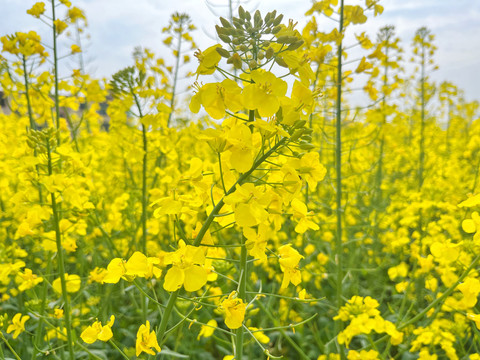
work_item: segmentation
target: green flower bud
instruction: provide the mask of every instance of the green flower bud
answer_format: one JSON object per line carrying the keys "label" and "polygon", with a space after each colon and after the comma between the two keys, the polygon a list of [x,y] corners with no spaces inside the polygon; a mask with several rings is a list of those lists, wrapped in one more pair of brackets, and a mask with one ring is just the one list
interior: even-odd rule
{"label": "green flower bud", "polygon": [[230,52],[227,50],[223,48],[219,47],[217,47],[216,50],[221,56],[225,58],[229,58],[230,56]]}
{"label": "green flower bud", "polygon": [[283,19],[283,14],[280,14],[274,21],[272,25],[275,26],[279,25]]}
{"label": "green flower bud", "polygon": [[300,39],[298,40],[290,45],[289,45],[287,49],[288,51],[292,51],[297,49],[301,46],[303,45],[304,41]]}
{"label": "green flower bud", "polygon": [[220,20],[222,24],[225,28],[231,28],[232,26],[229,21],[222,17],[220,17]]}

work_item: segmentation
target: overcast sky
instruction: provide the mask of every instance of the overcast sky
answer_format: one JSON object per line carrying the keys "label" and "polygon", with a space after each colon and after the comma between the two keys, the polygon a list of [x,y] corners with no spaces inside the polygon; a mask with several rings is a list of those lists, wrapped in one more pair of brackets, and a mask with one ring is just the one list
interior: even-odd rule
{"label": "overcast sky", "polygon": [[[74,5],[84,9],[89,22],[88,33],[92,37],[89,41],[86,53],[89,71],[99,77],[109,77],[114,73],[132,63],[132,52],[135,46],[149,47],[159,55],[166,55],[161,42],[164,37],[160,31],[168,22],[170,15],[175,11],[188,13],[198,28],[192,35],[200,48],[204,48],[216,43],[211,37],[214,33],[214,26],[218,21],[218,16],[227,17],[227,7],[217,6],[215,16],[203,0],[71,0]],[[411,40],[416,30],[422,26],[427,26],[436,37],[435,43],[438,48],[435,59],[440,69],[431,75],[435,81],[451,81],[465,91],[468,100],[480,100],[480,0],[384,0],[380,2],[385,8],[383,15],[370,19],[363,27],[355,27],[357,32],[365,31],[374,36],[380,27],[387,25],[395,25],[397,34],[401,39],[404,48],[409,55]],[[0,35],[8,34],[18,31],[36,30],[48,39],[46,26],[36,19],[26,14],[26,10],[34,4],[34,0],[0,0]],[[263,14],[275,9],[280,13],[299,22],[299,29],[306,23],[304,13],[310,8],[311,0],[251,0],[242,2],[245,9],[250,10],[260,9]],[[229,0],[209,0],[210,4],[227,4]]]}

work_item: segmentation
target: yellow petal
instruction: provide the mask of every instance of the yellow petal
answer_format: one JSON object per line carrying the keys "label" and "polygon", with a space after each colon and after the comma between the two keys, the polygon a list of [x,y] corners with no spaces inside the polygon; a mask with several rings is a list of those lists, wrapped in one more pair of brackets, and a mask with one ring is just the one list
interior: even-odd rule
{"label": "yellow petal", "polygon": [[172,266],[167,272],[163,286],[166,291],[172,292],[177,290],[181,287],[184,282],[185,278],[185,275],[183,270],[176,266]]}
{"label": "yellow petal", "polygon": [[185,277],[184,286],[185,290],[190,292],[199,290],[201,288],[206,284],[207,280],[207,274],[206,270],[202,267],[197,265],[195,265],[185,269]]}

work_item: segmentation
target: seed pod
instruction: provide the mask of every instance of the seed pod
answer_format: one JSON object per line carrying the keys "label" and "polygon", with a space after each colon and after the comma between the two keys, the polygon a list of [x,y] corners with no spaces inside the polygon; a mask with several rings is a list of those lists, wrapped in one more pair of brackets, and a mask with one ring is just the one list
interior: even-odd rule
{"label": "seed pod", "polygon": [[280,14],[274,21],[272,25],[275,26],[279,25],[283,19],[283,14]]}
{"label": "seed pod", "polygon": [[227,50],[221,47],[217,47],[216,50],[221,56],[228,59],[230,56],[230,52]]}
{"label": "seed pod", "polygon": [[303,45],[304,41],[300,39],[298,40],[290,45],[289,45],[287,49],[288,51],[292,51],[297,49],[301,46]]}
{"label": "seed pod", "polygon": [[266,50],[266,54],[265,54],[267,59],[271,59],[274,55],[274,49],[271,47],[270,47]]}
{"label": "seed pod", "polygon": [[220,20],[222,24],[225,28],[231,28],[232,26],[229,21],[222,17],[220,17]]}
{"label": "seed pod", "polygon": [[223,35],[218,35],[218,36],[223,42],[227,43],[231,43],[232,41],[229,36]]}

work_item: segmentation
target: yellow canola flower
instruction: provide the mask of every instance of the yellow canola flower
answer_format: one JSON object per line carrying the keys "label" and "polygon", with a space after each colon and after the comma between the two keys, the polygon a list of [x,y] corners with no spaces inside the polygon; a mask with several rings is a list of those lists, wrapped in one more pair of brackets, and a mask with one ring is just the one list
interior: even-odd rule
{"label": "yellow canola flower", "polygon": [[206,337],[204,338],[210,337],[212,336],[215,330],[215,329],[218,325],[216,321],[217,320],[212,319],[208,321],[206,325],[202,325],[199,333],[197,337],[197,341],[198,340],[202,337]]}
{"label": "yellow canola flower", "polygon": [[86,328],[81,334],[80,336],[85,343],[91,344],[98,340],[106,342],[112,338],[113,334],[111,330],[115,319],[114,315],[111,315],[109,322],[105,325],[103,327],[100,321],[96,321],[91,325]]}
{"label": "yellow canola flower", "polygon": [[366,350],[357,351],[353,350],[348,351],[347,359],[350,360],[376,360],[381,358],[379,358],[379,354],[377,351],[373,350],[366,351]]}
{"label": "yellow canola flower", "polygon": [[25,329],[25,322],[31,317],[27,315],[23,316],[22,315],[21,313],[18,313],[13,317],[12,322],[8,327],[7,329],[7,333],[9,333],[13,332],[13,339],[16,339],[19,335],[21,333],[26,330]]}
{"label": "yellow canola flower", "polygon": [[223,47],[219,44],[214,45],[208,48],[203,52],[199,50],[194,54],[197,58],[199,62],[199,65],[196,72],[197,76],[200,75],[206,75],[213,74],[222,56],[215,49],[219,47]]}
{"label": "yellow canola flower", "polygon": [[263,329],[259,329],[255,327],[248,327],[248,328],[252,333],[255,338],[260,342],[264,344],[266,344],[270,342],[270,338],[266,335],[265,335],[263,331],[260,331]]}
{"label": "yellow canola flower", "polygon": [[161,352],[161,349],[158,343],[156,335],[154,331],[150,331],[150,324],[147,319],[146,324],[141,325],[137,333],[136,344],[136,354],[137,358],[142,352],[152,355],[156,354],[152,349],[152,348],[158,351],[156,352]]}
{"label": "yellow canola flower", "polygon": [[281,289],[286,288],[290,282],[294,285],[298,285],[301,281],[301,273],[298,267],[299,261],[304,257],[298,253],[298,251],[293,248],[288,244],[280,247],[278,251],[280,259],[279,258],[280,267],[284,274],[282,282]]}
{"label": "yellow canola flower", "polygon": [[237,292],[233,290],[228,297],[221,302],[219,308],[224,311],[225,321],[226,326],[231,329],[237,329],[241,327],[243,323],[246,309],[246,305],[243,300],[237,297]]}
{"label": "yellow canola flower", "polygon": [[458,204],[458,207],[471,207],[475,206],[480,205],[480,194],[478,194],[468,198],[468,199]]}
{"label": "yellow canola flower", "polygon": [[31,15],[37,18],[40,18],[40,14],[41,16],[45,11],[45,3],[41,2],[36,2],[28,11],[27,9],[27,14]]}
{"label": "yellow canola flower", "polygon": [[102,274],[103,278],[102,283],[117,283],[122,277],[129,281],[136,277],[143,277],[148,279],[154,276],[159,279],[163,271],[157,267],[160,263],[160,259],[156,257],[148,257],[140,252],[137,251],[126,261],[120,258],[115,258],[111,260],[106,270],[106,274]]}
{"label": "yellow canola flower", "polygon": [[[79,276],[75,274],[69,275],[68,273],[64,273],[66,285],[66,289],[68,293],[74,293],[80,290],[81,282],[81,280]],[[54,290],[58,293],[62,293],[61,280],[59,277],[52,282],[52,286]]]}
{"label": "yellow canola flower", "polygon": [[55,29],[57,34],[60,34],[64,32],[64,30],[69,26],[63,21],[58,19],[54,21],[54,23]]}
{"label": "yellow canola flower", "polygon": [[243,91],[243,102],[245,107],[249,110],[257,110],[261,117],[271,117],[279,110],[280,106],[279,98],[283,98],[285,96],[288,86],[286,82],[278,78],[272,73],[263,69],[257,69],[252,71],[246,81],[250,80],[252,82],[247,82]]}
{"label": "yellow canola flower", "polygon": [[230,79],[226,79],[219,83],[209,83],[199,88],[195,95],[192,98],[189,107],[193,113],[198,113],[202,105],[210,116],[215,119],[220,119],[224,117],[227,109],[235,113],[239,111],[243,108],[242,96],[241,95],[242,89],[238,86],[236,82]]}
{"label": "yellow canola flower", "polygon": [[467,313],[467,318],[475,322],[477,329],[479,329],[480,331],[480,316],[479,314]]}
{"label": "yellow canola flower", "polygon": [[180,239],[179,244],[179,248],[174,252],[166,254],[164,260],[165,265],[172,265],[165,275],[164,289],[171,292],[178,290],[183,285],[187,292],[197,291],[205,285],[207,281],[207,271],[204,267],[205,261],[205,254],[204,249],[190,245],[186,245],[184,241]]}

